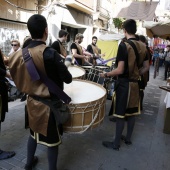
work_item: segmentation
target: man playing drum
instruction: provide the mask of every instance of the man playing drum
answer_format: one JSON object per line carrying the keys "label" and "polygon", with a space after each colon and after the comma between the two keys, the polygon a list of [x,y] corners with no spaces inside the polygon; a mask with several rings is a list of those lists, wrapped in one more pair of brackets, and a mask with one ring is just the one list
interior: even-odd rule
{"label": "man playing drum", "polygon": [[72,62],[74,63],[81,66],[84,65],[90,65],[88,60],[89,58],[89,56],[83,54],[83,49],[81,45],[80,44],[82,43],[84,36],[80,33],[78,33],[75,37],[75,42],[72,43],[70,49],[71,47],[71,51],[75,60],[75,61]]}
{"label": "man playing drum", "polygon": [[[123,22],[123,30],[127,41],[121,42],[118,48],[117,59],[116,57],[117,68],[109,72],[101,74],[101,77],[110,77],[118,76],[116,91],[115,90],[116,98],[116,103],[115,109],[114,116],[117,117],[116,124],[116,129],[115,138],[113,142],[104,141],[102,144],[106,147],[116,150],[119,150],[120,146],[120,141],[121,139],[128,145],[132,144],[131,138],[135,123],[135,116],[140,114],[139,103],[140,103],[139,92],[139,88],[138,81],[141,75],[145,74],[149,69],[149,63],[147,53],[146,46],[135,38],[136,29],[137,29],[135,20],[130,19]],[[125,117],[127,120],[127,132],[126,136],[122,136],[123,131],[125,122]]]}
{"label": "man playing drum", "polygon": [[59,33],[59,39],[58,37],[57,41],[53,42],[54,43],[50,46],[53,48],[59,53],[61,57],[65,59],[66,55],[67,57],[67,52],[63,44],[64,43],[67,41],[68,34],[69,33],[64,30],[60,30]]}
{"label": "man playing drum", "polygon": [[[25,167],[26,170],[32,170],[33,166],[37,163],[37,157],[34,156],[37,147],[37,143],[45,145],[49,148],[47,149],[48,157],[48,164],[50,170],[57,170],[58,146],[61,142],[58,128],[56,124],[55,118],[52,111],[51,111],[50,107],[40,102],[37,98],[47,98],[50,100],[58,101],[60,100],[57,95],[51,92],[41,79],[33,81],[33,77],[28,72],[28,68],[32,67],[34,66],[31,62],[27,68],[27,61],[23,62],[23,58],[22,49],[14,54],[10,57],[9,64],[11,75],[18,89],[28,94],[27,103],[28,114],[30,131],[30,135],[28,140],[27,151],[27,161]],[[31,43],[27,46],[35,65],[36,69],[41,73],[45,75],[54,82],[57,86],[63,90],[64,83],[71,83],[72,77],[67,68],[64,64],[60,55],[54,49],[47,47],[45,42],[48,36],[48,29],[47,22],[44,16],[37,14],[30,17],[27,23],[27,26],[32,38]],[[36,96],[37,100],[35,98]]]}
{"label": "man playing drum", "polygon": [[100,50],[96,44],[97,44],[97,38],[98,37],[94,36],[92,38],[92,43],[87,46],[87,51],[91,53],[92,55],[93,53],[93,58],[90,59],[90,63],[94,64],[92,65],[97,65],[98,63],[98,59],[100,63],[100,60],[98,58],[106,56],[104,55],[106,54],[101,54],[101,48]]}

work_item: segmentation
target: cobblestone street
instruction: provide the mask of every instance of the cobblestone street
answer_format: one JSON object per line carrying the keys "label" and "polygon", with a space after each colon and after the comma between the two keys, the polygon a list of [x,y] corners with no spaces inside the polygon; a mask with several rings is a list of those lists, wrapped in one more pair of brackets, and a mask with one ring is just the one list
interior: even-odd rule
{"label": "cobblestone street", "polygon": [[[102,146],[102,140],[113,140],[115,128],[115,123],[109,121],[108,112],[109,111],[111,102],[108,100],[106,104],[106,116],[103,123],[97,128],[91,131],[87,131],[81,135],[77,134],[76,135],[70,134],[64,134],[62,144],[59,148],[58,169],[61,170],[170,170],[170,135],[165,134],[163,133],[164,117],[165,105],[164,100],[166,92],[158,88],[160,85],[164,85],[167,83],[163,79],[163,75],[164,67],[160,68],[159,76],[155,79],[153,79],[153,67],[151,66],[150,80],[145,92],[143,113],[137,117],[136,124],[132,140],[133,144],[130,146],[126,146],[123,142],[119,151],[107,149]],[[26,161],[26,147],[29,134],[29,129],[24,129],[24,109],[25,103],[18,100],[9,103],[9,113],[7,113],[5,122],[2,123],[0,139],[0,147],[5,150],[11,150],[16,152],[16,156],[10,159],[0,161],[0,169],[5,170],[22,170]],[[48,170],[47,162],[46,147],[39,145],[35,154],[39,157],[39,161],[35,169],[36,170]]]}

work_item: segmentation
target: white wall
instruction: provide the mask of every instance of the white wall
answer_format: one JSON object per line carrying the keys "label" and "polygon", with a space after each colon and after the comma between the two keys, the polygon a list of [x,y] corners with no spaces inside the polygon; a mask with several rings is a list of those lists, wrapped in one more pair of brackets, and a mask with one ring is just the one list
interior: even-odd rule
{"label": "white wall", "polygon": [[84,36],[84,40],[83,45],[87,46],[90,42],[91,44],[92,32],[93,27],[92,24],[92,18],[88,15],[72,9],[68,9],[57,6],[55,6],[55,14],[48,15],[47,13],[42,14],[45,15],[47,19],[48,23],[49,30],[50,34],[49,36],[52,40],[52,42],[55,41],[58,36],[58,33],[61,28],[61,22],[62,24],[62,25],[66,25],[74,28],[78,28],[81,34],[82,32]]}

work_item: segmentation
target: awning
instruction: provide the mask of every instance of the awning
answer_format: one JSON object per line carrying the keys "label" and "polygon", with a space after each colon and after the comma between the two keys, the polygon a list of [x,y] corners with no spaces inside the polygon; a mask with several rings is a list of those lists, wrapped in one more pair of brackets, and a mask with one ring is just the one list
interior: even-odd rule
{"label": "awning", "polygon": [[120,1],[116,1],[116,3],[114,7],[114,11],[113,18],[122,17],[128,19],[141,20],[152,21],[155,14],[155,10],[159,1],[155,2],[148,2],[130,1],[124,1],[118,0]]}
{"label": "awning", "polygon": [[143,23],[143,27],[146,28],[146,34],[151,38],[155,36],[159,36],[158,37],[166,39],[168,37],[170,37],[170,20],[166,21],[167,22],[163,21],[161,22],[145,21]]}
{"label": "awning", "polygon": [[123,37],[124,39],[124,34],[101,34],[98,38],[99,40],[104,41],[117,41],[122,39]]}

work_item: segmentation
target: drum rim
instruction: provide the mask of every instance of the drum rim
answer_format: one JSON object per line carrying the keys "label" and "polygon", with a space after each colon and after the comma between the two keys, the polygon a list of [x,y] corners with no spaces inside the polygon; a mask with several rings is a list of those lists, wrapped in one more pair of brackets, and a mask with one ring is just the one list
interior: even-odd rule
{"label": "drum rim", "polygon": [[88,102],[75,103],[71,103],[68,105],[84,105],[85,104],[94,102],[102,99],[107,97],[107,92],[105,88],[101,85],[97,83],[87,80],[77,79],[73,79],[72,82],[75,81],[84,82],[96,85],[98,86],[105,91],[105,94],[101,97],[92,101]]}
{"label": "drum rim", "polygon": [[94,67],[92,66],[81,66],[82,70],[84,68],[90,68],[90,69]]}
{"label": "drum rim", "polygon": [[110,66],[97,66],[96,64],[95,68],[110,68]]}

